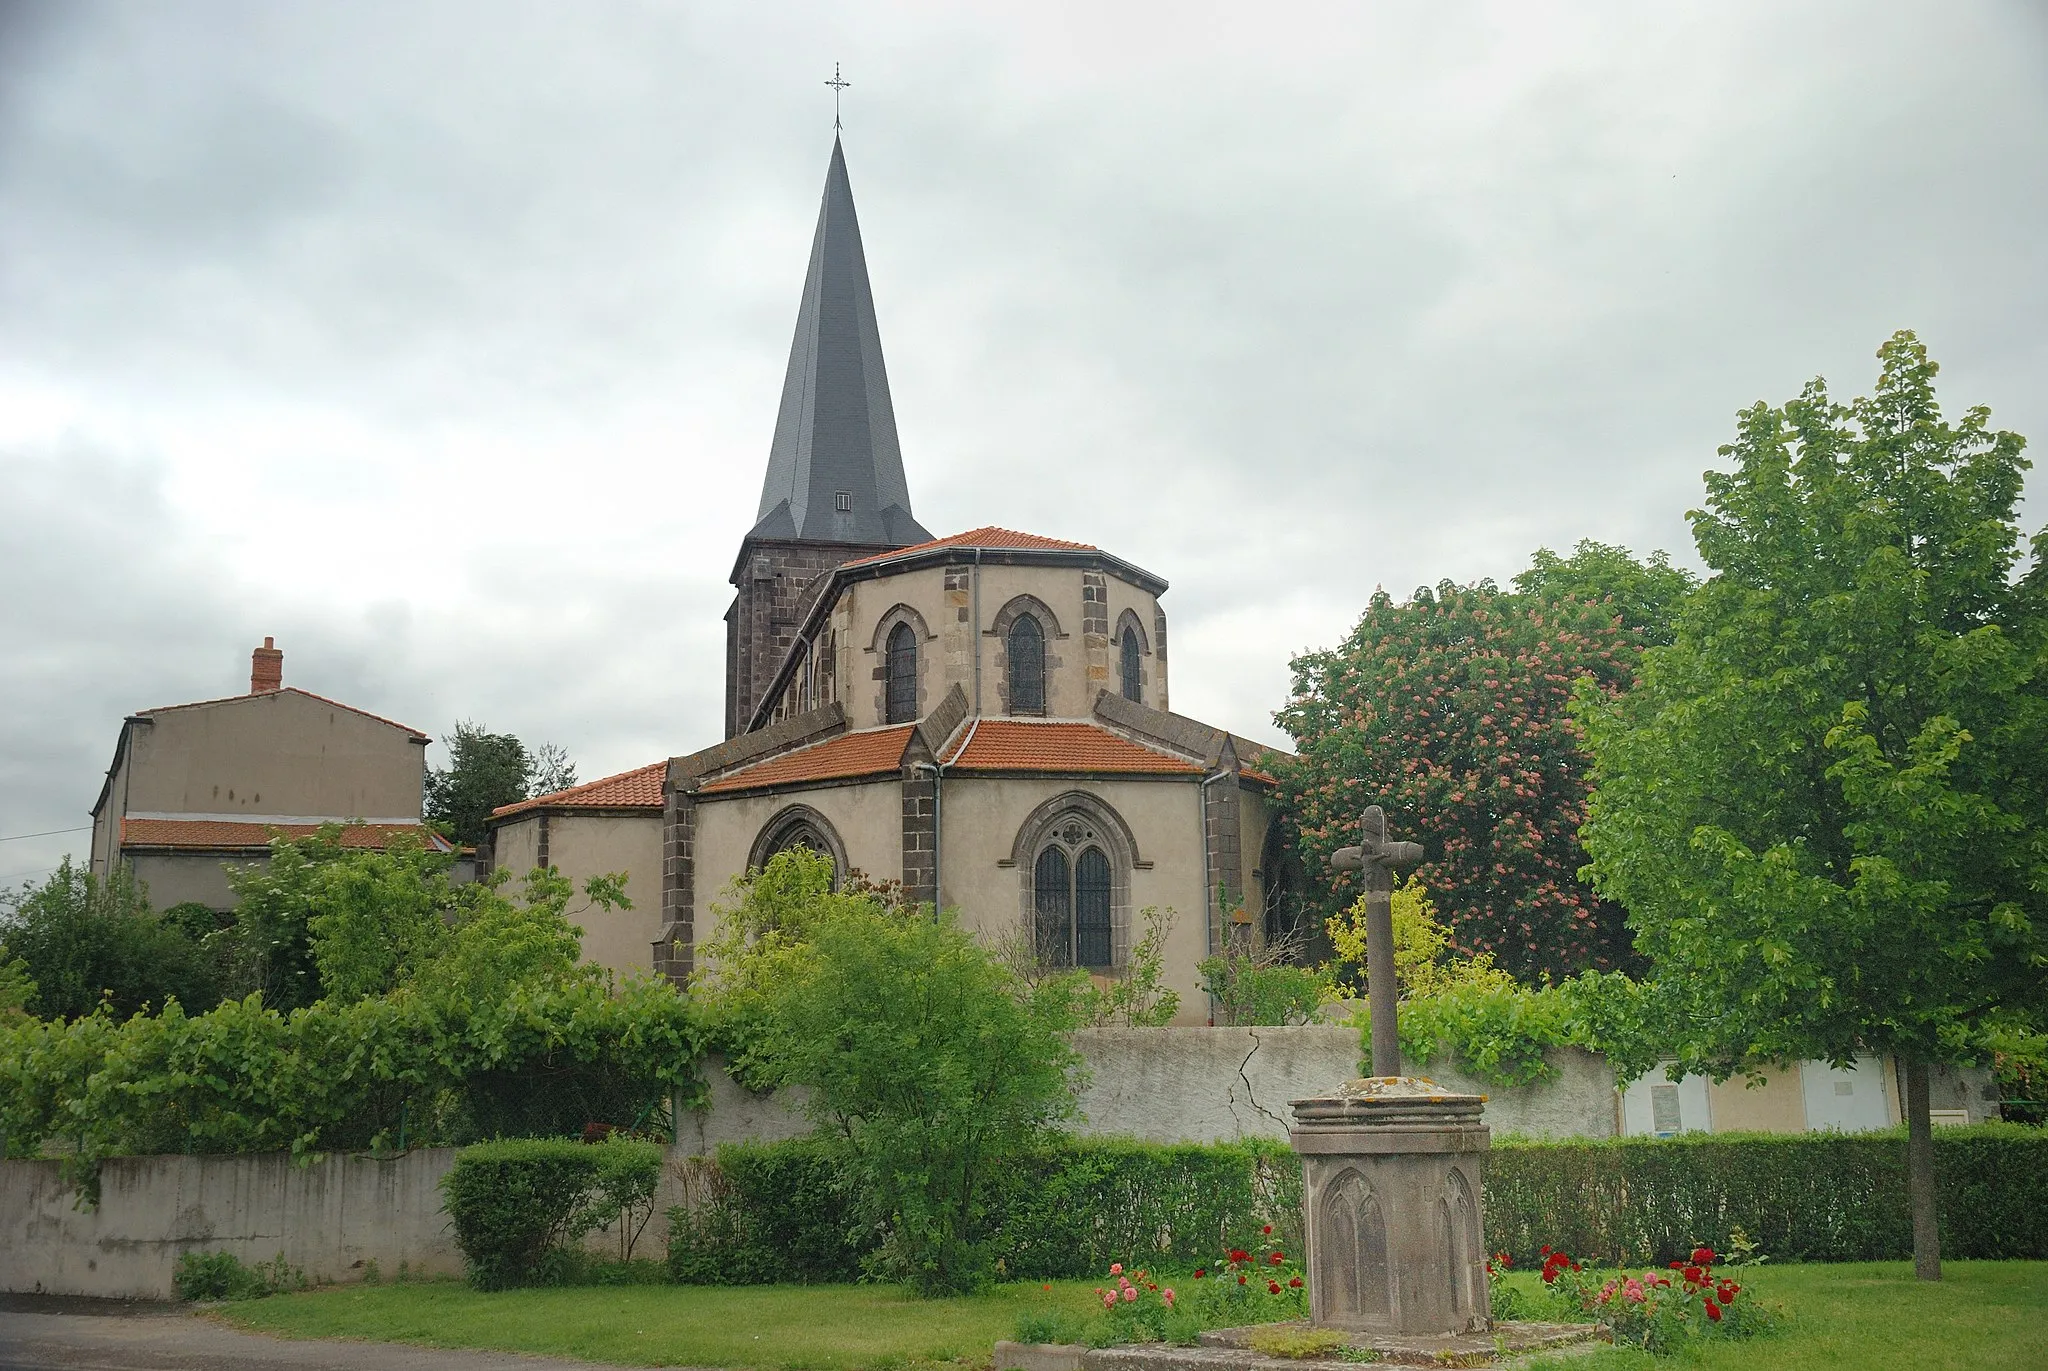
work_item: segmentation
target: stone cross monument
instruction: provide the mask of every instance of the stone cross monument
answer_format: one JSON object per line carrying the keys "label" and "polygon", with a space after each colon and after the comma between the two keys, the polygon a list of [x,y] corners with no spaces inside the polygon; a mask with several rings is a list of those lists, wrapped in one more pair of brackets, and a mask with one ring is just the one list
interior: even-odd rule
{"label": "stone cross monument", "polygon": [[1384,812],[1376,805],[1365,811],[1359,844],[1334,854],[1333,868],[1364,872],[1373,1076],[1293,1104],[1292,1146],[1303,1159],[1311,1318],[1318,1325],[1386,1334],[1439,1335],[1485,1331],[1491,1324],[1481,1211],[1481,1168],[1490,1137],[1481,1117],[1484,1097],[1450,1093],[1428,1080],[1400,1075],[1390,900],[1394,869],[1413,865],[1423,857],[1419,844],[1388,840]]}

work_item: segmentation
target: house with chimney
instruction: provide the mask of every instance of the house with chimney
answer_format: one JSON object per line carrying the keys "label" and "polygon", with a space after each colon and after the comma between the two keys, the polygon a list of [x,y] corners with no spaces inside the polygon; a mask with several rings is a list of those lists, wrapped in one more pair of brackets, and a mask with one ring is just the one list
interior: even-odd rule
{"label": "house with chimney", "polygon": [[550,865],[573,879],[624,870],[635,910],[586,916],[585,954],[622,972],[653,970],[686,985],[735,880],[793,846],[828,856],[838,877],[900,883],[907,897],[957,910],[963,927],[1051,966],[1116,976],[1145,934],[1145,910],[1172,911],[1163,979],[1180,994],[1183,1023],[1208,1017],[1196,963],[1233,940],[1303,939],[1298,863],[1282,830],[1263,746],[1169,710],[1167,579],[1093,544],[990,525],[938,538],[914,518],[844,153],[834,141],[755,523],[738,540],[726,626],[724,741],[495,812],[488,860],[511,871]]}
{"label": "house with chimney", "polygon": [[103,877],[124,861],[147,886],[156,909],[192,901],[223,912],[235,904],[225,868],[265,862],[274,836],[305,837],[327,824],[340,824],[345,847],[382,848],[400,833],[442,852],[451,846],[422,822],[427,733],[283,683],[283,653],[268,636],[252,654],[248,694],[140,710],[124,719],[93,815],[90,870]]}

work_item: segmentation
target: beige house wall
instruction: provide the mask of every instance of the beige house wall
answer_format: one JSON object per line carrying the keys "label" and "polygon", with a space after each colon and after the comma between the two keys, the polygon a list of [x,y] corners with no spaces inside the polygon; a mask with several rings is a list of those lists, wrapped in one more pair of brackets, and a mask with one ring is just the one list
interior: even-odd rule
{"label": "beige house wall", "polygon": [[229,857],[217,852],[203,853],[134,852],[127,856],[137,878],[146,886],[151,907],[161,912],[181,903],[196,902],[216,910],[231,910],[236,903],[225,869],[230,862],[239,867],[267,867],[269,857]]}
{"label": "beige house wall", "polygon": [[1711,1126],[1716,1131],[1747,1131],[1777,1133],[1804,1132],[1807,1127],[1799,1067],[1795,1065],[1788,1069],[1765,1072],[1762,1085],[1748,1086],[1740,1075],[1721,1082],[1707,1082]]}
{"label": "beige house wall", "polygon": [[398,727],[288,690],[163,711],[133,725],[128,753],[132,775],[118,778],[110,803],[122,812],[248,816],[250,820],[299,816],[417,821],[422,813],[424,746]]}
{"label": "beige house wall", "polygon": [[493,846],[492,859],[495,866],[509,872],[514,880],[522,878],[538,863],[539,815],[529,811],[515,819],[501,824],[493,830]]}
{"label": "beige house wall", "polygon": [[[623,977],[652,972],[651,946],[661,929],[661,886],[662,818],[659,812],[645,814],[587,815],[553,814],[550,819],[549,857],[556,869],[578,887],[579,894],[571,902],[572,917],[583,929],[582,947],[584,959],[605,966]],[[634,907],[607,911],[598,907],[583,908],[581,889],[588,877],[625,872],[626,892]]]}
{"label": "beige house wall", "polygon": [[900,604],[915,611],[925,630],[918,642],[918,717],[935,708],[950,686],[940,636],[944,610],[944,570],[936,567],[855,583],[842,593],[843,629],[839,629],[843,652],[842,701],[851,730],[879,726],[885,722],[884,681],[877,674],[883,664],[886,645],[874,642],[878,625]]}
{"label": "beige house wall", "polygon": [[1134,614],[1142,629],[1141,665],[1143,684],[1141,703],[1162,711],[1168,709],[1165,662],[1159,655],[1156,631],[1157,598],[1113,576],[1107,579],[1108,601],[1108,620],[1112,641],[1109,652],[1110,678],[1107,688],[1113,693],[1121,694],[1121,658],[1118,644],[1114,641],[1120,619],[1127,610]]}

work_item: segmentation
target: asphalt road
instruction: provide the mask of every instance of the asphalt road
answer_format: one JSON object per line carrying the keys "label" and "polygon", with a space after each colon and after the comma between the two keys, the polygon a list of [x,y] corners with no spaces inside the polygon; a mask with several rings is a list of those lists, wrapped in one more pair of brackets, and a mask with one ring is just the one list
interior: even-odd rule
{"label": "asphalt road", "polygon": [[292,1341],[235,1331],[168,1304],[50,1296],[0,1295],[0,1371],[601,1371],[597,1364],[492,1352],[438,1350],[397,1345],[332,1341]]}

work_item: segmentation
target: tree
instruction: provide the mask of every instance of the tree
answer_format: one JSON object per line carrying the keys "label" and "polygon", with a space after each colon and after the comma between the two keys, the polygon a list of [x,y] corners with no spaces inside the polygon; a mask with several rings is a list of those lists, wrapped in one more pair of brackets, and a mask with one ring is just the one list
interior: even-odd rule
{"label": "tree", "polygon": [[104,998],[118,1014],[131,1014],[174,998],[195,1012],[211,1009],[221,998],[220,976],[212,958],[183,928],[157,916],[150,908],[146,890],[124,864],[103,880],[66,859],[40,886],[29,883],[0,896],[0,967],[17,960],[34,991],[24,1006],[37,1017],[70,1019],[93,1013]]}
{"label": "tree", "polygon": [[487,822],[494,809],[576,785],[576,769],[563,748],[548,742],[530,750],[515,735],[490,733],[482,724],[459,720],[453,733],[441,739],[449,755],[449,766],[428,770],[425,789],[425,815],[458,844],[473,845],[485,839]]}
{"label": "tree", "polygon": [[1675,1050],[1681,1067],[1723,1077],[1761,1061],[1890,1053],[1903,1064],[1917,1273],[1939,1278],[1927,1064],[1981,1055],[1998,1035],[2039,1030],[2048,1014],[2048,586],[2039,535],[2025,577],[2015,511],[2026,464],[2019,435],[1992,431],[1981,407],[1952,424],[1940,414],[1925,348],[1905,331],[1885,343],[1875,395],[1839,405],[1818,379],[1782,408],[1759,404],[1740,415],[1732,471],[1707,474],[1707,509],[1690,514],[1700,554],[1714,574],[1678,613],[1672,645],[1646,653],[1638,688],[1619,698],[1581,694],[1597,788],[1584,832],[1595,888],[1624,904],[1653,970],[1643,993],[1653,1041]]}
{"label": "tree", "polygon": [[1063,1036],[1075,1023],[1074,982],[1065,976],[1030,986],[953,922],[925,906],[892,906],[870,893],[833,892],[829,859],[792,849],[737,884],[721,915],[721,937],[693,997],[708,1010],[726,1044],[742,1025],[749,1040],[752,1084],[802,1084],[823,1136],[844,1152],[875,1222],[889,1231],[874,1270],[927,1294],[955,1293],[981,1285],[994,1271],[986,1224],[990,1196],[999,1178],[1074,1109],[1073,1078],[1079,1060]]}
{"label": "tree", "polygon": [[[1502,968],[1525,981],[1627,965],[1631,955],[1621,909],[1598,899],[1576,874],[1585,859],[1576,837],[1589,788],[1578,726],[1567,710],[1575,681],[1584,677],[1600,692],[1619,692],[1631,681],[1638,641],[1610,607],[1565,596],[1554,601],[1447,581],[1400,604],[1379,592],[1343,645],[1294,659],[1293,701],[1274,717],[1297,741],[1297,756],[1275,762],[1286,800],[1298,821],[1303,861],[1314,877],[1327,872],[1330,852],[1352,841],[1364,806],[1381,803],[1394,830],[1423,842],[1428,859],[1417,874],[1431,891],[1462,953],[1491,953]],[[1342,913],[1359,894],[1355,875],[1320,883],[1320,920]]]}
{"label": "tree", "polygon": [[1638,562],[1627,548],[1582,538],[1570,558],[1562,558],[1547,548],[1538,548],[1529,568],[1512,579],[1517,591],[1548,604],[1573,601],[1610,607],[1642,647],[1669,643],[1673,617],[1682,600],[1698,584],[1695,575],[1671,565],[1667,552],[1655,550],[1646,561]]}

